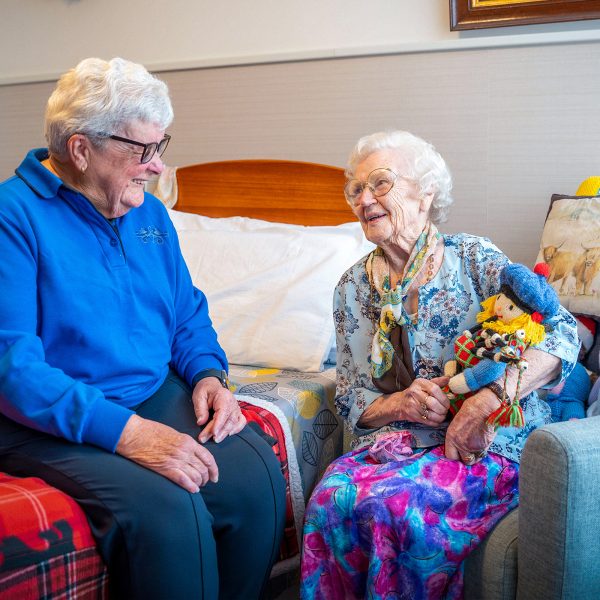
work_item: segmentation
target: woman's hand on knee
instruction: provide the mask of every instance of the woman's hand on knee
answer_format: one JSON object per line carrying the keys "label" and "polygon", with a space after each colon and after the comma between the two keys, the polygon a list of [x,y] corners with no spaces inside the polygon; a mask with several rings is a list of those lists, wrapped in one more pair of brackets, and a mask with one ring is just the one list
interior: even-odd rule
{"label": "woman's hand on knee", "polygon": [[117,453],[137,463],[162,475],[193,494],[210,481],[218,482],[218,469],[213,456],[207,449],[190,436],[161,423],[133,415],[128,421],[122,433],[116,448]]}
{"label": "woman's hand on knee", "polygon": [[240,432],[246,424],[246,420],[236,399],[230,391],[222,386],[216,378],[209,377],[199,381],[194,388],[192,398],[199,426],[207,421],[210,408],[212,412],[212,418],[206,424],[199,436],[199,440],[202,444],[212,438],[218,443],[227,437]]}

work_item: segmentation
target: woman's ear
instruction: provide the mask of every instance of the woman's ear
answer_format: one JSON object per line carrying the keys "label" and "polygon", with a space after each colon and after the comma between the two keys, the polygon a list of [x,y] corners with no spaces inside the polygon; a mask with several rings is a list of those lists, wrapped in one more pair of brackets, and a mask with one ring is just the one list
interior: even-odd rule
{"label": "woman's ear", "polygon": [[86,135],[80,134],[73,134],[67,141],[67,154],[69,159],[75,170],[84,173],[88,169],[90,154],[90,142]]}
{"label": "woman's ear", "polygon": [[430,190],[422,193],[420,197],[420,211],[429,213],[434,196],[434,192]]}

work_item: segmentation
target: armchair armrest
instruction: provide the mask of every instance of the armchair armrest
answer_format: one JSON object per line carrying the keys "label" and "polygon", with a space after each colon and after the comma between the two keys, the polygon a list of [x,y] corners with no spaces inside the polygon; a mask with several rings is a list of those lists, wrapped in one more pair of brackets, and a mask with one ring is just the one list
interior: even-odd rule
{"label": "armchair armrest", "polygon": [[599,598],[600,590],[600,416],[544,426],[531,434],[524,447],[520,470],[520,485],[517,598],[525,600],[534,598],[591,600]]}

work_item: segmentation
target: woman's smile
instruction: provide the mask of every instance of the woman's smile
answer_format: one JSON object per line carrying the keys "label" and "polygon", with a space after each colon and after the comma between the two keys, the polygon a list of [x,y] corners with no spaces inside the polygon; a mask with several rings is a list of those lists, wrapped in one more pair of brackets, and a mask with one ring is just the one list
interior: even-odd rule
{"label": "woman's smile", "polygon": [[365,215],[365,219],[369,224],[378,222],[384,218],[388,216],[386,212],[379,212],[369,215]]}

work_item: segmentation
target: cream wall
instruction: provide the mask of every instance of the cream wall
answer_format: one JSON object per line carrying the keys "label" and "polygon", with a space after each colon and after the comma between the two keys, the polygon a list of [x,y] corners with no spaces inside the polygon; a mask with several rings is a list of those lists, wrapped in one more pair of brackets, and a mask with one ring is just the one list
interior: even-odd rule
{"label": "cream wall", "polygon": [[600,79],[589,75],[600,71],[600,43],[472,50],[457,52],[422,53],[163,73],[172,91],[177,113],[172,130],[175,142],[167,158],[174,165],[239,157],[276,157],[344,165],[349,150],[360,135],[383,129],[406,128],[433,142],[446,159],[454,176],[456,202],[444,231],[465,231],[490,236],[512,259],[533,265],[551,193],[573,193],[583,178],[600,172]]}
{"label": "cream wall", "polygon": [[297,60],[418,51],[600,39],[600,24],[598,20],[457,32],[449,32],[449,1],[445,0],[230,0],[224,2],[198,0],[3,0],[0,27],[0,84],[52,79],[86,56],[109,58],[118,55],[143,63],[152,70],[269,62],[276,60]]}
{"label": "cream wall", "polygon": [[[444,231],[466,231],[491,237],[511,258],[531,265],[534,261],[550,194],[574,192],[581,179],[600,171],[600,40],[551,43],[549,36],[594,36],[598,21],[563,24],[560,31],[541,26],[532,34],[517,34],[536,44],[506,43],[516,34],[488,31],[488,44],[469,46],[476,37],[426,41],[423,29],[418,50],[404,46],[401,52],[332,58],[170,70],[158,73],[170,85],[176,116],[170,132],[174,138],[164,159],[172,165],[232,158],[261,157],[286,158],[343,165],[353,143],[361,134],[394,127],[410,130],[432,141],[446,158],[454,175],[456,204]],[[28,148],[43,145],[42,119],[45,103],[54,83],[43,81],[0,86],[0,179],[10,175]],[[434,0],[412,0],[403,5],[428,5],[433,24],[447,18],[447,3]],[[60,0],[43,0],[58,10],[73,10],[84,5],[91,10],[97,3],[84,0],[66,5]],[[435,44],[462,44],[455,50],[434,48]],[[118,48],[121,35],[113,37],[114,48]],[[402,22],[417,24],[407,16]],[[41,66],[45,51],[39,49]],[[385,3],[375,0],[369,6]]]}
{"label": "cream wall", "polygon": [[[6,78],[37,78],[60,73],[85,56],[96,55],[107,57],[122,55],[156,69],[167,67],[225,64],[290,57],[334,56],[352,49],[451,37],[447,24],[447,3],[443,0],[280,0],[229,0],[225,2],[194,0],[4,0],[0,28],[0,74]],[[27,23],[26,27],[15,27],[15,23]]]}

